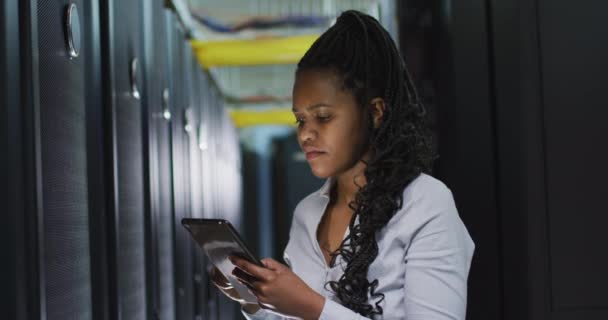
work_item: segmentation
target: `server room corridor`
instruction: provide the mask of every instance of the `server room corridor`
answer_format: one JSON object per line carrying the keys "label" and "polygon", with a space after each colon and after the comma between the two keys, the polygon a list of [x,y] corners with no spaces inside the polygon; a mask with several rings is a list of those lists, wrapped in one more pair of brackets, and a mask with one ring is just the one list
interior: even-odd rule
{"label": "server room corridor", "polygon": [[[0,0],[0,294],[0,319],[163,320],[303,319],[502,320],[608,320],[608,101],[608,1],[517,0]],[[345,201],[349,219],[339,218],[344,173],[326,175],[314,158],[329,152],[306,144],[307,118],[317,87],[337,76],[345,81],[334,96],[347,93],[354,105],[369,97],[365,122],[374,143],[390,145],[383,152],[399,155],[386,167],[374,166],[381,152],[366,154],[349,166],[364,164],[366,185]],[[289,272],[293,291],[309,285],[310,306],[264,304],[253,274],[227,274],[235,266],[220,254],[239,248],[249,260],[272,258],[286,270],[262,264],[262,268]],[[437,225],[439,218],[425,221],[409,236],[419,214],[441,205],[444,197],[409,200],[407,190],[386,202],[393,185],[369,178],[382,176],[393,184],[406,179],[408,188],[423,177],[446,189],[452,225]],[[413,179],[398,168],[425,147],[431,157]],[[343,150],[372,148],[353,130],[332,142]],[[408,126],[426,135],[402,137],[407,146],[372,138]],[[226,295],[231,290],[248,290],[253,303],[241,304]],[[401,249],[398,264],[385,248],[391,234]],[[466,246],[446,258],[429,259],[432,252],[449,252],[441,245]],[[237,276],[247,283],[218,289],[221,274],[235,281]],[[295,216],[324,201],[331,199],[318,215]],[[413,118],[393,95],[422,110]],[[183,225],[188,221],[200,223],[214,218],[213,230]],[[378,226],[381,208],[397,208]],[[456,230],[460,232],[445,242],[437,235]],[[336,66],[325,56],[343,53]],[[404,123],[383,127],[389,116]],[[297,232],[312,229],[312,242]],[[325,132],[347,132],[343,124]],[[426,252],[417,253],[417,244],[427,244]],[[372,303],[379,292],[385,298],[377,305]],[[324,123],[332,116],[314,116]],[[306,312],[287,314],[291,307]]]}

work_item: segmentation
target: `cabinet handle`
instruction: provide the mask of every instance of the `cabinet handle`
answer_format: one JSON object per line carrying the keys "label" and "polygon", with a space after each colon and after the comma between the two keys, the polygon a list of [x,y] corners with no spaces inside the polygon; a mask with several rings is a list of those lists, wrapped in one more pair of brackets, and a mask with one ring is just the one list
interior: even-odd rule
{"label": "cabinet handle", "polygon": [[131,60],[130,67],[130,73],[131,89],[131,93],[134,98],[138,100],[141,98],[140,92],[138,86],[138,78],[139,66],[139,62],[138,58],[134,58]]}
{"label": "cabinet handle", "polygon": [[81,47],[81,38],[80,21],[77,7],[75,3],[72,3],[67,6],[66,10],[65,19],[65,32],[67,49],[68,53],[68,57],[71,59],[77,58],[79,55]]}
{"label": "cabinet handle", "polygon": [[162,116],[168,123],[171,119],[171,115],[169,103],[170,93],[168,88],[165,88],[162,93]]}
{"label": "cabinet handle", "polygon": [[191,134],[193,130],[195,125],[193,123],[193,112],[192,108],[189,107],[184,110],[183,116],[184,115],[183,120],[184,118],[184,131],[189,135]]}

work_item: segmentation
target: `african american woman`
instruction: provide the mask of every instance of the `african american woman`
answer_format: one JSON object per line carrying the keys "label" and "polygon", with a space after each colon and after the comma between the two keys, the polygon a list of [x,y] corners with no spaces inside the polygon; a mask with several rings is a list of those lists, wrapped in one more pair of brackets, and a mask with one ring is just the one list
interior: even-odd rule
{"label": "african american woman", "polygon": [[297,121],[297,139],[315,176],[326,179],[324,187],[304,198],[296,207],[284,256],[287,266],[270,258],[263,259],[264,269],[234,256],[234,275],[258,297],[259,304],[245,304],[217,271],[213,282],[229,297],[242,303],[244,316],[249,319],[284,319],[288,318],[344,320],[349,319],[395,319],[418,320],[465,319],[467,296],[467,279],[475,246],[459,216],[451,192],[443,183],[429,175],[434,157],[428,132],[424,125],[424,109],[401,56],[387,31],[371,16],[355,11],[346,11],[340,15],[335,24],[318,38],[298,64],[293,91],[293,112]]}

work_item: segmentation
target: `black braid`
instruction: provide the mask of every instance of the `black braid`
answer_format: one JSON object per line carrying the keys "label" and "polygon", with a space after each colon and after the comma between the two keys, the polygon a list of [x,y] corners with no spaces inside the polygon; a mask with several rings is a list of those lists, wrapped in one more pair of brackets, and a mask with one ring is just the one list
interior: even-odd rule
{"label": "black braid", "polygon": [[[298,64],[298,71],[315,69],[335,72],[343,82],[343,88],[353,93],[360,107],[367,111],[371,98],[382,97],[385,103],[385,111],[379,128],[374,129],[371,123],[367,126],[370,133],[370,156],[364,173],[368,183],[359,189],[354,201],[349,204],[354,213],[349,225],[350,233],[333,255],[332,265],[338,255],[347,263],[344,273],[338,281],[331,281],[327,283],[345,306],[365,316],[371,316],[382,313],[381,303],[385,295],[375,292],[379,284],[377,279],[369,281],[367,277],[370,264],[375,260],[378,254],[378,246],[375,236],[402,205],[404,188],[422,172],[429,172],[434,158],[429,136],[424,125],[424,111],[404,62],[388,32],[371,16],[352,10],[341,14],[336,23],[317,39]],[[360,223],[354,224],[358,216]],[[369,303],[370,299],[374,301],[373,305]]]}

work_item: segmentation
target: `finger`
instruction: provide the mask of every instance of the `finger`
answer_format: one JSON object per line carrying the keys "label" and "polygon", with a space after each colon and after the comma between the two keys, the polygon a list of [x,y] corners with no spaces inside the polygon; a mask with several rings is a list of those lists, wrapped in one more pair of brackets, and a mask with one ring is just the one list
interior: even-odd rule
{"label": "finger", "polygon": [[262,280],[267,281],[272,277],[273,271],[266,268],[262,268],[239,257],[231,256],[230,259],[233,264],[240,269],[244,271],[258,279]]}
{"label": "finger", "polygon": [[258,279],[242,270],[238,268],[235,268],[232,273],[236,278],[243,282],[245,282],[251,284],[258,280]]}
{"label": "finger", "polygon": [[262,264],[267,268],[273,270],[279,270],[285,267],[283,264],[271,258],[265,258],[261,260]]}
{"label": "finger", "polygon": [[240,280],[242,279],[237,278],[238,281],[249,289],[250,293],[258,297],[258,294],[256,290],[255,286],[247,282]]}
{"label": "finger", "polygon": [[244,285],[259,299],[262,294],[262,290],[265,286],[264,282],[259,280],[241,270],[236,268],[234,273],[236,280],[240,283]]}

